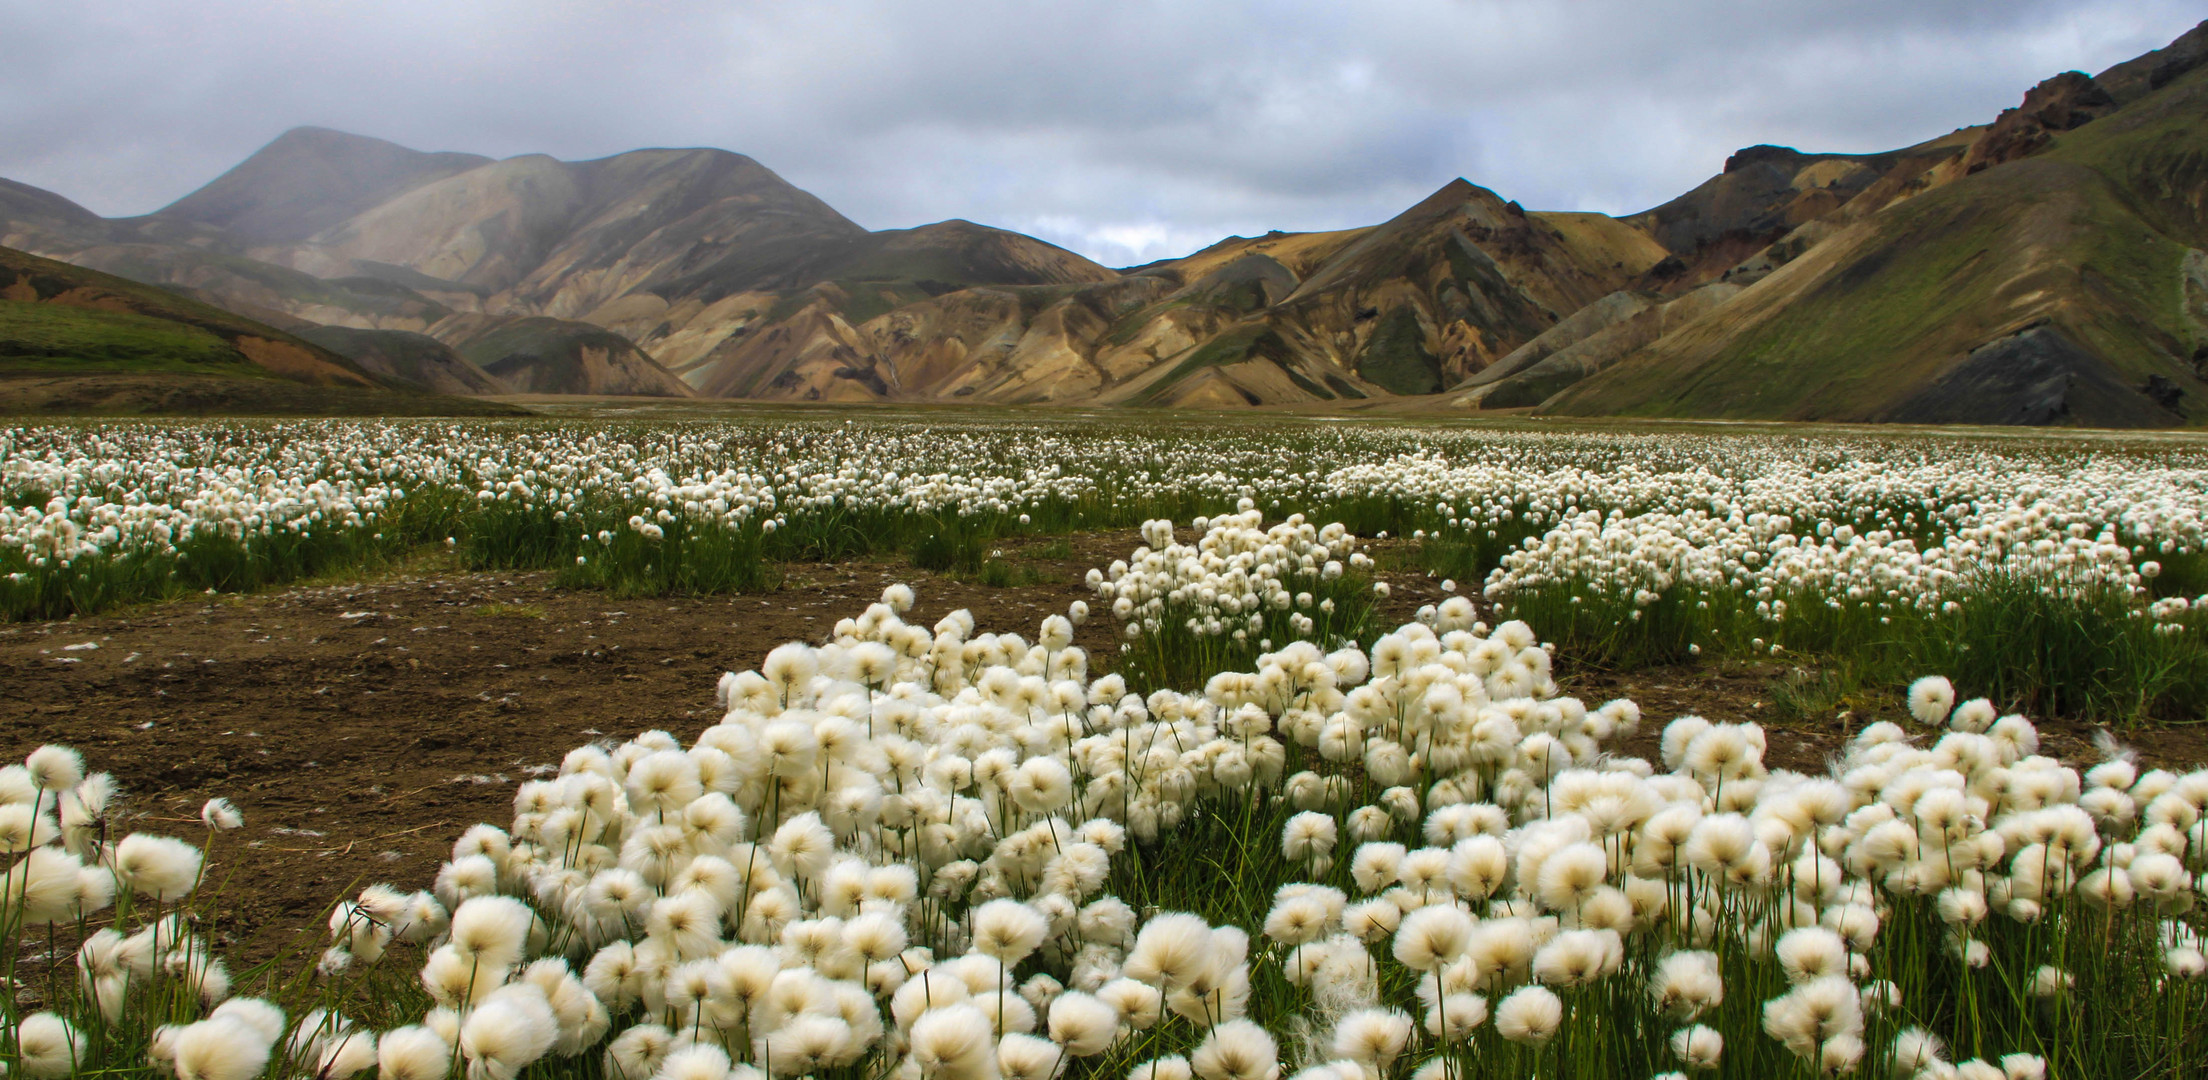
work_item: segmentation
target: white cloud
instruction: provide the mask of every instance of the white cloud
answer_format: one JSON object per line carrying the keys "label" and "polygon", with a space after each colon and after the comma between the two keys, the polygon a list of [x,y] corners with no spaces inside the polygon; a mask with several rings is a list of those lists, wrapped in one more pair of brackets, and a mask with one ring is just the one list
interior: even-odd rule
{"label": "white cloud", "polygon": [[1184,253],[1229,233],[1342,227],[1384,220],[1459,174],[1535,208],[1638,211],[1712,174],[1731,150],[1760,141],[1842,151],[1890,148],[1989,118],[2040,78],[2071,67],[2095,70],[2168,41],[2199,15],[2178,0],[1855,0],[1650,4],[1636,0],[1403,0],[1376,6],[1317,0],[1078,0],[947,5],[871,0],[749,3],[343,0],[307,4],[117,0],[96,5],[0,0],[12,47],[0,78],[0,174],[61,192],[105,214],[144,213],[186,193],[291,125],[321,124],[431,149],[594,157],[648,145],[716,145],[750,154],[870,228],[903,227],[956,216],[1023,230],[1115,265]]}

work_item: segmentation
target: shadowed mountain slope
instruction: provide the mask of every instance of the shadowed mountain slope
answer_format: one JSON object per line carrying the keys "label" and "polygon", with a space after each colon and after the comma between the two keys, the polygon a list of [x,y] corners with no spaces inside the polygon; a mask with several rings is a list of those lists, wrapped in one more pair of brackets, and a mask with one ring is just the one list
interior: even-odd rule
{"label": "shadowed mountain slope", "polygon": [[1965,175],[1851,224],[1759,281],[1721,310],[1674,332],[1633,357],[1561,394],[1549,407],[1563,413],[1816,419],[1977,420],[2131,426],[2182,423],[2208,390],[2197,363],[2208,334],[2203,245],[2208,245],[2208,71],[2194,70],[2123,107],[2061,132],[2046,132],[2043,148]]}

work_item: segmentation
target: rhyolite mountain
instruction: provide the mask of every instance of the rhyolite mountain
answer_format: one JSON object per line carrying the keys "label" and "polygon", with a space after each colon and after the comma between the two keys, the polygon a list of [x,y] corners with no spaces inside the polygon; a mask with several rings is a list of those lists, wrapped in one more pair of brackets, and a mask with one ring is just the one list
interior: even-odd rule
{"label": "rhyolite mountain", "polygon": [[363,371],[449,392],[1238,407],[1267,405],[1461,412],[1509,409],[1581,415],[2173,426],[2208,416],[2208,22],[2166,47],[2093,76],[2064,72],[2031,89],[2015,109],[1911,146],[1875,153],[1823,153],[1760,145],[1732,154],[1719,174],[1667,203],[1627,217],[1535,211],[1460,179],[1380,225],[1337,232],[1231,237],[1187,257],[1115,271],[1028,236],[963,221],[870,232],[750,158],[717,150],[644,150],[586,162],[422,152],[328,129],[295,129],[175,204],[140,218],[103,219],[58,195],[0,180],[0,243],[166,287],[277,326],[352,359]]}

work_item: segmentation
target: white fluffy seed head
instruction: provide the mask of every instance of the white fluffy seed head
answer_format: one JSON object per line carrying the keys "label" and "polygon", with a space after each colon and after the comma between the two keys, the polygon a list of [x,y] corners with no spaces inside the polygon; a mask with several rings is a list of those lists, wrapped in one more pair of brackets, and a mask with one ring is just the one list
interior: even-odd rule
{"label": "white fluffy seed head", "polygon": [[1095,992],[1098,999],[1113,1007],[1130,1027],[1138,1031],[1148,1030],[1161,1019],[1163,996],[1157,987],[1131,978],[1122,977],[1106,983]]}
{"label": "white fluffy seed head", "polygon": [[1421,908],[1406,915],[1395,932],[1392,952],[1397,960],[1416,971],[1430,972],[1462,955],[1469,945],[1475,924],[1468,914],[1452,905],[1444,904]]}
{"label": "white fluffy seed head", "polygon": [[1914,1076],[1945,1060],[1945,1046],[1938,1036],[1920,1027],[1912,1027],[1904,1030],[1896,1036],[1892,1049],[1892,1058],[1896,1074],[1906,1076]]}
{"label": "white fluffy seed head", "polygon": [[174,1065],[179,1080],[250,1080],[261,1072],[268,1062],[273,1040],[262,1038],[259,1031],[232,1017],[211,1017],[205,1020],[177,1029],[169,1045],[174,1055]]}
{"label": "white fluffy seed head", "polygon": [[1670,1047],[1675,1057],[1686,1067],[1697,1071],[1715,1069],[1720,1062],[1724,1044],[1722,1034],[1705,1025],[1695,1025],[1675,1031],[1670,1040]]}
{"label": "white fluffy seed head", "polygon": [[1825,976],[1847,974],[1848,956],[1847,944],[1838,933],[1823,927],[1800,927],[1787,932],[1779,938],[1774,951],[1789,981],[1797,984]]}
{"label": "white fluffy seed head", "polygon": [[910,1037],[912,1059],[918,1064],[921,1075],[929,1080],[979,1080],[986,1076],[993,1057],[995,1043],[990,1018],[971,1004],[959,1003],[925,1012],[912,1026]]}
{"label": "white fluffy seed head", "polygon": [[119,883],[136,893],[163,902],[178,899],[190,893],[198,884],[202,859],[199,849],[181,840],[138,833],[127,837],[116,847],[112,864]]}
{"label": "white fluffy seed head", "polygon": [[408,1026],[395,1029],[387,1033],[377,1042],[378,1080],[440,1080],[450,1072],[452,1048],[440,1034],[425,1026]]}
{"label": "white fluffy seed head", "polygon": [[1910,687],[1908,693],[1909,709],[1918,722],[1930,726],[1938,726],[1944,722],[1955,705],[1956,693],[1949,680],[1941,676],[1928,676],[1916,680]]}
{"label": "white fluffy seed head", "polygon": [[342,1080],[377,1066],[379,1062],[378,1040],[371,1031],[352,1029],[332,1033],[321,1040],[314,1073],[317,1080]]}
{"label": "white fluffy seed head", "polygon": [[1069,991],[1059,995],[1050,1002],[1048,1010],[1048,1029],[1051,1039],[1064,1046],[1067,1053],[1075,1057],[1088,1057],[1102,1052],[1110,1045],[1120,1021],[1120,1010],[1100,998],[1078,991]]}
{"label": "white fluffy seed head", "polygon": [[1531,1045],[1544,1044],[1555,1035],[1563,1016],[1562,1002],[1554,993],[1539,985],[1528,985],[1519,989],[1503,999],[1494,1012],[1497,1033],[1509,1041]]}
{"label": "white fluffy seed head", "polygon": [[1366,1064],[1385,1075],[1408,1044],[1413,1030],[1411,1018],[1396,1010],[1369,1008],[1348,1012],[1336,1025],[1331,1047],[1336,1056]]}
{"label": "white fluffy seed head", "polygon": [[1010,966],[1015,965],[1040,946],[1048,931],[1048,921],[1030,905],[1015,900],[1000,898],[983,904],[972,913],[973,948]]}
{"label": "white fluffy seed head", "polygon": [[1155,916],[1142,926],[1125,967],[1127,976],[1167,989],[1183,985],[1196,976],[1206,965],[1212,946],[1210,927],[1201,917],[1192,914],[1168,912]]}
{"label": "white fluffy seed head", "polygon": [[1615,972],[1623,960],[1623,945],[1620,936],[1613,930],[1582,929],[1562,932],[1538,949],[1533,964],[1536,977],[1543,984],[1568,987],[1581,986]]}
{"label": "white fluffy seed head", "polygon": [[25,759],[24,766],[32,782],[40,789],[49,793],[59,793],[75,786],[84,779],[84,766],[82,756],[72,748],[50,744],[37,748]]}
{"label": "white fluffy seed head", "polygon": [[87,1047],[85,1037],[63,1018],[53,1012],[39,1012],[23,1018],[17,1028],[17,1046],[22,1073],[40,1080],[54,1080],[74,1073],[84,1058]]}
{"label": "white fluffy seed head", "polygon": [[552,1047],[558,1035],[557,1020],[542,990],[530,983],[516,983],[492,992],[470,1012],[460,1028],[459,1049],[468,1062],[468,1080],[512,1080],[522,1069],[542,1058]]}
{"label": "white fluffy seed head", "polygon": [[1191,1080],[1193,1072],[1187,1059],[1178,1055],[1171,1055],[1136,1064],[1129,1072],[1126,1080]]}
{"label": "white fluffy seed head", "polygon": [[997,1052],[997,1062],[1000,1074],[1006,1080],[1051,1080],[1056,1074],[1065,1052],[1057,1043],[1030,1035],[1010,1032],[1000,1040]]}
{"label": "white fluffy seed head", "polygon": [[1191,1070],[1202,1080],[1278,1080],[1280,1072],[1277,1046],[1271,1035],[1250,1021],[1238,1019],[1219,1024],[1213,1028],[1189,1059]]}
{"label": "white fluffy seed head", "polygon": [[527,905],[510,896],[479,896],[465,900],[453,914],[450,927],[451,943],[461,957],[481,967],[506,968],[518,965],[524,953],[534,915]]}
{"label": "white fluffy seed head", "polygon": [[208,800],[203,805],[201,812],[201,820],[209,829],[220,832],[229,832],[243,826],[243,814],[228,798],[217,797]]}
{"label": "white fluffy seed head", "polygon": [[1565,846],[1541,862],[1538,883],[1538,894],[1542,903],[1552,911],[1573,911],[1604,882],[1607,874],[1607,859],[1602,849],[1594,844],[1582,841]]}

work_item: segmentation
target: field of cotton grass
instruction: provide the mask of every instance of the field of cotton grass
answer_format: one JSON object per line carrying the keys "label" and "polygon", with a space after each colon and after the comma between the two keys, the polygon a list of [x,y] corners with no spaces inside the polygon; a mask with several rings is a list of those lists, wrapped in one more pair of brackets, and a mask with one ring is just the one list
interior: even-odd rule
{"label": "field of cotton grass", "polygon": [[[322,955],[231,973],[205,938],[207,881],[251,879],[249,850],[209,863],[236,811],[212,802],[198,838],[109,835],[113,783],[58,746],[0,771],[0,838],[20,855],[1,885],[11,987],[0,1059],[27,1076],[161,1073],[191,1080],[515,1078],[945,1080],[1452,1080],[1456,1077],[2182,1077],[2208,1069],[2208,965],[2196,901],[2208,882],[2208,773],[2141,769],[2113,738],[2081,769],[2041,755],[2033,722],[1931,675],[1907,686],[1908,721],[1867,724],[1821,775],[1766,768],[1770,734],[1756,724],[1682,716],[1664,723],[1651,760],[1621,752],[1644,720],[1637,705],[1563,697],[1553,675],[1559,649],[1523,620],[1489,623],[1463,594],[1361,644],[1371,593],[1357,533],[1244,505],[1191,529],[1152,519],[1130,557],[1090,577],[1098,597],[1029,629],[978,626],[964,611],[918,626],[912,589],[897,585],[814,643],[790,643],[718,683],[722,718],[686,744],[664,731],[583,746],[516,792],[511,821],[466,829],[429,889],[371,887],[331,908]],[[1117,660],[1175,633],[1222,662],[1195,675]],[[1112,618],[1128,652],[1093,658],[1071,642],[1085,619]]]}
{"label": "field of cotton grass", "polygon": [[[1824,674],[1820,706],[1941,671],[2009,708],[2114,722],[2196,719],[2208,706],[2208,567],[2202,556],[2208,460],[2192,443],[1932,434],[1513,431],[1434,426],[1168,419],[837,419],[833,415],[654,423],[106,423],[0,428],[0,614],[47,619],[204,590],[235,591],[383,565],[442,547],[470,568],[555,570],[561,584],[634,596],[770,590],[788,563],[901,552],[917,566],[1010,580],[993,556],[998,540],[1257,511],[1270,523],[1292,515],[1414,541],[1408,557],[1551,636],[1570,656],[1614,667],[1752,657],[1813,662]],[[1197,618],[1196,646],[1266,618],[1255,640],[1287,634],[1291,616],[1364,637],[1323,578],[1309,610],[1254,591],[1258,610],[1231,613],[1202,600],[1151,639],[1149,667],[1189,649],[1176,638]],[[1224,646],[1193,666],[1213,668],[1256,655]],[[1141,576],[1146,589],[1180,569],[1178,560]]]}

